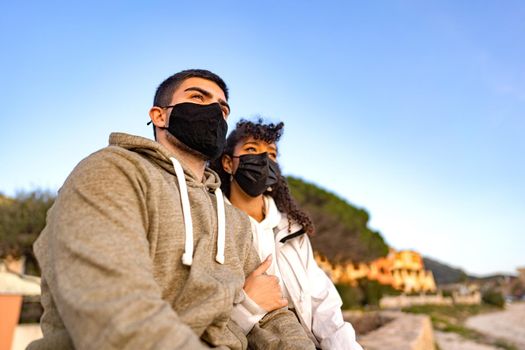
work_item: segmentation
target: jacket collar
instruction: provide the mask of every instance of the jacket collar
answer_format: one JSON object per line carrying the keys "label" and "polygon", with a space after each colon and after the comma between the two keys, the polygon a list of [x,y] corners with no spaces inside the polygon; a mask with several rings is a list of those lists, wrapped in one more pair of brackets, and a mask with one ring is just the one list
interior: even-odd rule
{"label": "jacket collar", "polygon": [[[276,240],[281,243],[284,243],[291,239],[301,236],[306,233],[302,226],[293,220],[292,220],[290,228],[289,225],[290,225],[287,214],[281,213],[281,219],[278,225],[274,228],[274,232]],[[272,201],[274,199],[270,197]]]}

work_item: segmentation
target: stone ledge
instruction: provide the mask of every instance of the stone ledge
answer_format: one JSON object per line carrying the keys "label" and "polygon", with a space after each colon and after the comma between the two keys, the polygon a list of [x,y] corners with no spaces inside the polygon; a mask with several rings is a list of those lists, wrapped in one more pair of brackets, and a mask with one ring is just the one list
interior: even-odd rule
{"label": "stone ledge", "polygon": [[358,338],[358,342],[367,350],[381,350],[385,349],[394,350],[433,350],[435,349],[433,332],[431,322],[429,317],[425,315],[417,315],[407,314],[400,312],[386,312],[387,317],[392,317],[392,321],[377,329]]}

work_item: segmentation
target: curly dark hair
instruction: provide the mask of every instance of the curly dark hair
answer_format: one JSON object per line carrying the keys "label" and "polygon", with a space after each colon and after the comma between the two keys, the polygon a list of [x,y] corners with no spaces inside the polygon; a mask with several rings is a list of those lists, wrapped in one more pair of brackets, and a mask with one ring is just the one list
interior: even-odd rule
{"label": "curly dark hair", "polygon": [[[256,122],[249,121],[245,119],[241,119],[236,125],[236,128],[228,135],[223,153],[219,158],[210,163],[210,167],[219,174],[221,181],[221,190],[230,198],[230,181],[231,175],[224,170],[222,164],[222,156],[225,155],[233,156],[235,146],[241,141],[251,136],[255,139],[264,141],[268,143],[277,143],[281,137],[284,130],[284,122],[275,123],[264,123],[263,119],[259,118]],[[265,195],[271,196],[274,200],[279,211],[283,213],[287,214],[289,222],[289,231],[291,227],[292,220],[301,225],[308,234],[314,235],[314,226],[311,219],[308,214],[301,210],[291,195],[286,179],[281,173],[279,165],[277,164],[279,171],[277,184],[273,185],[271,191],[264,192]]]}

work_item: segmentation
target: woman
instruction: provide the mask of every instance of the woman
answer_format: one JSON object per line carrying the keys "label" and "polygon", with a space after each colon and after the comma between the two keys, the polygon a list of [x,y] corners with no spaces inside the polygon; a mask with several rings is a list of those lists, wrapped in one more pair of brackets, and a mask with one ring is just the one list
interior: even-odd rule
{"label": "woman", "polygon": [[[327,349],[362,349],[355,339],[355,331],[349,323],[344,322],[341,311],[342,302],[333,284],[328,277],[315,262],[308,234],[313,234],[314,228],[309,216],[300,209],[291,196],[285,178],[281,175],[277,159],[277,143],[282,135],[284,124],[264,124],[260,118],[256,123],[245,120],[241,120],[227,138],[223,155],[211,165],[221,178],[221,188],[232,204],[249,215],[252,225],[254,245],[262,261],[268,262],[267,257],[274,257],[267,272],[278,277],[283,296],[287,299],[289,308],[294,311],[306,332],[318,348]],[[248,330],[266,313],[260,308],[249,316],[234,311],[233,319],[238,323],[242,323],[241,328]]]}

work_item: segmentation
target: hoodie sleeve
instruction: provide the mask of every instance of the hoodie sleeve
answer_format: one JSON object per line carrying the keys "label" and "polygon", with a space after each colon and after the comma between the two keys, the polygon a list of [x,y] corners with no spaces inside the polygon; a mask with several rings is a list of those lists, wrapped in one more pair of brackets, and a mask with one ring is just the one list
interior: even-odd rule
{"label": "hoodie sleeve", "polygon": [[153,264],[150,257],[147,236],[148,219],[144,175],[125,158],[100,152],[89,157],[79,164],[61,189],[54,205],[48,214],[47,225],[36,244],[35,249],[54,302],[75,348],[80,349],[208,349],[187,325],[182,322],[169,304],[162,299],[160,288],[153,278]]}
{"label": "hoodie sleeve", "polygon": [[[299,350],[310,349],[315,350],[314,344],[307,336],[295,315],[285,307],[268,313],[257,323],[251,329],[247,336],[250,349],[260,349],[271,350],[275,349],[284,350]],[[248,275],[259,266],[260,262],[259,258],[251,240],[248,240],[249,244],[247,257],[245,261],[245,274]]]}

